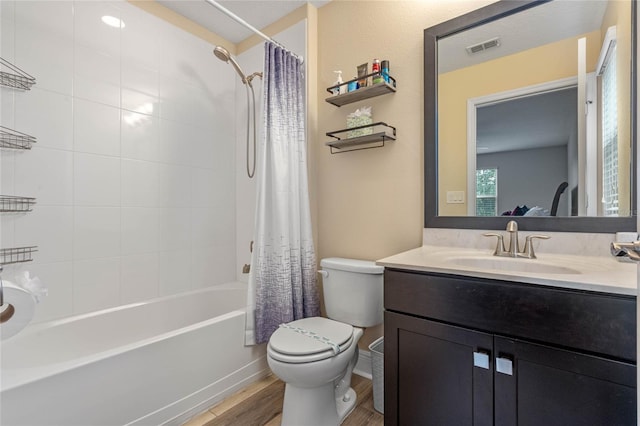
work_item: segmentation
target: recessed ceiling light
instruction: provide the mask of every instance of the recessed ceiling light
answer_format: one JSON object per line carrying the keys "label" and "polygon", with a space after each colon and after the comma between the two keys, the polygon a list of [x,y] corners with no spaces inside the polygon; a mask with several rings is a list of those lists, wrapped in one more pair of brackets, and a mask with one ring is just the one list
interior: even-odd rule
{"label": "recessed ceiling light", "polygon": [[106,15],[101,17],[101,19],[105,24],[115,28],[124,28],[125,26],[124,22],[118,18],[111,16]]}

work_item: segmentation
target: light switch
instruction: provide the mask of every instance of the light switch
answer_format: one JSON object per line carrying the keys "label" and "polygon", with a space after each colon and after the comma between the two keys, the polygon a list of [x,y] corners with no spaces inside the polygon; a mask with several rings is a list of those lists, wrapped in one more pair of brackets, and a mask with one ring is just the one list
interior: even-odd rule
{"label": "light switch", "polygon": [[448,204],[463,204],[465,201],[465,192],[463,191],[447,191],[446,196],[446,200]]}

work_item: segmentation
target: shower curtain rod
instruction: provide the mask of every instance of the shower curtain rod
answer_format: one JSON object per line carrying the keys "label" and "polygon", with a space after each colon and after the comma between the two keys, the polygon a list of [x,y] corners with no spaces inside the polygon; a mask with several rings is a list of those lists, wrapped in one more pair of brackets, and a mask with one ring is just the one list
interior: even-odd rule
{"label": "shower curtain rod", "polygon": [[205,0],[205,1],[225,14],[234,20],[247,28],[267,41],[271,42],[294,55],[298,59],[302,60],[303,58],[296,54],[292,52],[283,45],[265,34],[250,24],[246,21],[235,14],[214,0]]}

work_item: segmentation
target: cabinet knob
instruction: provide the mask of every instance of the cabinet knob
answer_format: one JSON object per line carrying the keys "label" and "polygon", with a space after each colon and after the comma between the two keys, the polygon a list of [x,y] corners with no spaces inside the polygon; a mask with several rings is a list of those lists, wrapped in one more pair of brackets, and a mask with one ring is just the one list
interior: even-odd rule
{"label": "cabinet knob", "polygon": [[490,354],[489,352],[481,351],[480,350],[473,353],[474,366],[477,367],[485,369],[489,369],[489,360]]}
{"label": "cabinet knob", "polygon": [[513,375],[513,362],[511,359],[503,357],[497,357],[496,360],[496,367],[495,367],[497,372],[500,373],[508,375]]}

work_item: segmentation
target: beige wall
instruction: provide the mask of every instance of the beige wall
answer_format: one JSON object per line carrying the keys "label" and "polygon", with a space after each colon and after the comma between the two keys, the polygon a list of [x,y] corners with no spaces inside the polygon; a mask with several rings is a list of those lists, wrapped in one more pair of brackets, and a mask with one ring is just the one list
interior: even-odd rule
{"label": "beige wall", "polygon": [[[446,191],[467,191],[467,100],[473,98],[566,78],[577,76],[577,40],[580,36],[563,40],[469,67],[439,75],[439,140],[446,142],[439,145],[439,164],[448,165],[439,169],[439,215],[467,216],[467,204],[446,204]],[[587,39],[587,72],[594,72],[600,49],[600,30],[586,35]],[[474,194],[467,194],[466,200],[475,200]]]}
{"label": "beige wall", "polygon": [[[431,26],[492,2],[490,1],[349,1],[334,0],[318,10],[318,142],[313,148],[316,152],[319,257],[340,256],[373,260],[421,245],[423,223],[423,30]],[[371,65],[373,58],[390,60],[390,73],[398,82],[397,92],[338,108],[323,101],[328,95],[325,89],[335,81],[334,70],[342,69],[345,80],[356,76],[356,66],[367,61]],[[346,115],[361,106],[372,106],[374,121],[383,121],[397,128],[397,140],[382,148],[331,155],[328,147],[324,146],[326,132],[346,128]]]}
{"label": "beige wall", "polygon": [[[337,256],[374,260],[421,245],[423,221],[423,29],[483,6],[493,1],[348,1],[334,0],[318,10],[318,138],[312,149],[315,161],[316,187],[318,235],[318,258]],[[325,102],[326,90],[335,81],[334,70],[343,70],[345,80],[356,76],[356,66],[367,61],[370,65],[374,58],[390,60],[390,73],[397,81],[397,92],[338,108]],[[373,106],[373,121],[383,121],[397,128],[397,140],[381,148],[331,155],[328,147],[324,146],[326,132],[346,128],[346,115],[362,106]],[[366,333],[360,344],[363,349],[382,333],[380,327]]]}

